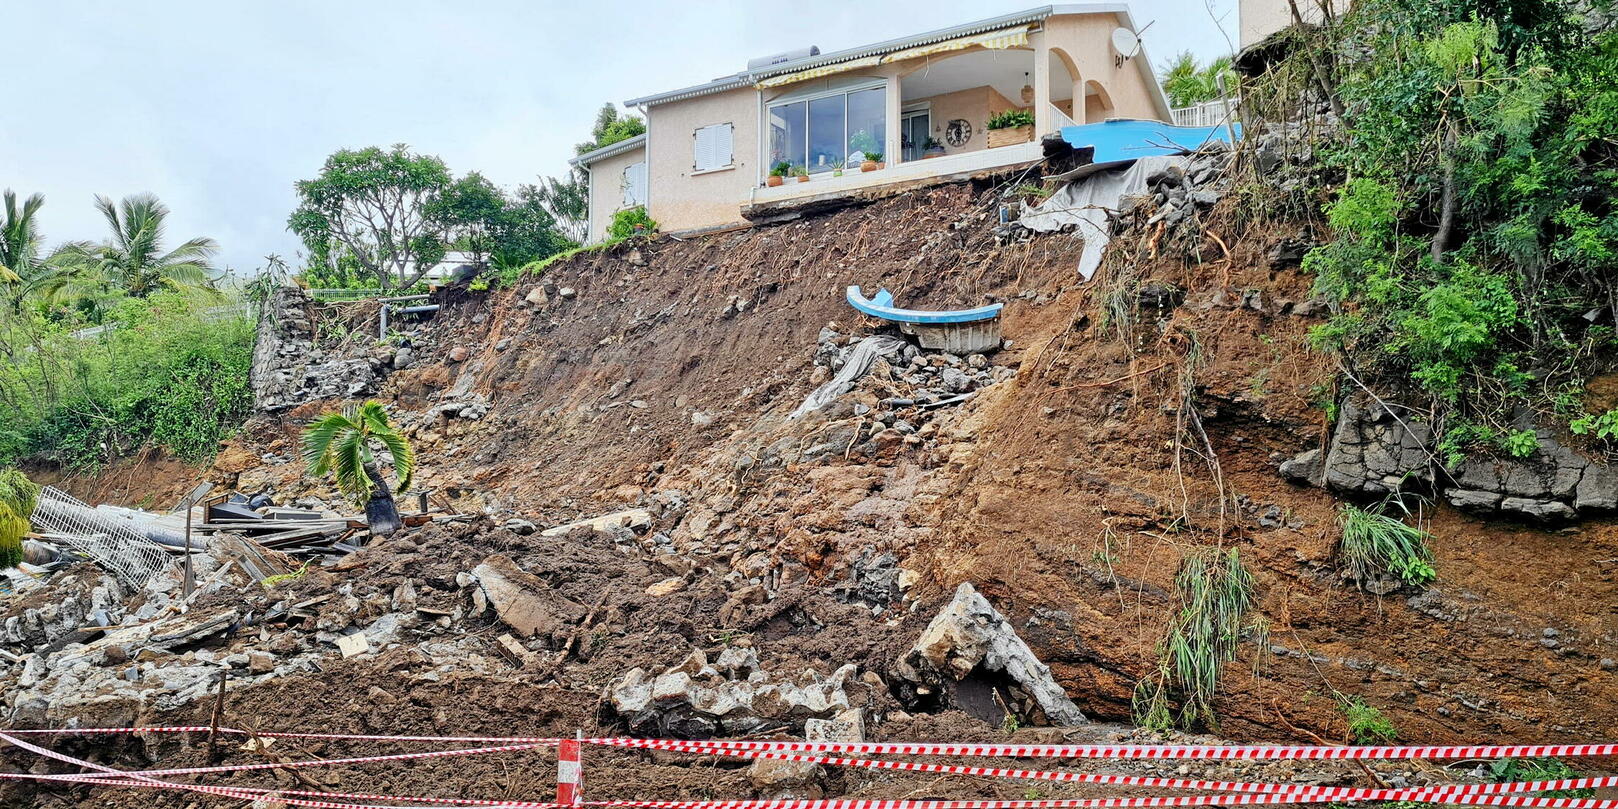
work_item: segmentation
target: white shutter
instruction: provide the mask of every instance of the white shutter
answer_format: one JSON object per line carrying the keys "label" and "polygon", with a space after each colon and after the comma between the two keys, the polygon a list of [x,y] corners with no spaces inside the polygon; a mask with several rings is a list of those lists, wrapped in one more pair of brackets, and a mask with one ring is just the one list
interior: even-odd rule
{"label": "white shutter", "polygon": [[646,198],[646,183],[647,179],[646,164],[643,160],[625,168],[623,176],[623,204],[625,208],[645,204]]}
{"label": "white shutter", "polygon": [[728,167],[732,162],[732,128],[730,123],[705,126],[694,131],[694,153],[693,170],[699,172]]}

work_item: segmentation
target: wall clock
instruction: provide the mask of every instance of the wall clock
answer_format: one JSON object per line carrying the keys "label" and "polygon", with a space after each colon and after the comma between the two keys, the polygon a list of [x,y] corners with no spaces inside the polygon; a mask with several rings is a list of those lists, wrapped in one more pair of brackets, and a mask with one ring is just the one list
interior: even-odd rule
{"label": "wall clock", "polygon": [[967,119],[952,119],[946,124],[945,139],[947,144],[953,147],[962,147],[971,139],[973,132],[972,126]]}

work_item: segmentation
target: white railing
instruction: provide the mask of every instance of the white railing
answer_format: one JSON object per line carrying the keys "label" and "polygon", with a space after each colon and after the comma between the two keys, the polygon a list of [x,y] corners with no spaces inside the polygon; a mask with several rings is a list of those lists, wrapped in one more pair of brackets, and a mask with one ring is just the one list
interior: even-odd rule
{"label": "white railing", "polygon": [[1234,116],[1236,103],[1234,99],[1216,99],[1184,107],[1171,109],[1172,123],[1178,126],[1199,127],[1219,126],[1226,123],[1227,103],[1229,104],[1229,114]]}
{"label": "white railing", "polygon": [[1053,131],[1058,131],[1063,127],[1078,126],[1077,122],[1075,121],[1054,104],[1049,104],[1049,110],[1053,124]]}

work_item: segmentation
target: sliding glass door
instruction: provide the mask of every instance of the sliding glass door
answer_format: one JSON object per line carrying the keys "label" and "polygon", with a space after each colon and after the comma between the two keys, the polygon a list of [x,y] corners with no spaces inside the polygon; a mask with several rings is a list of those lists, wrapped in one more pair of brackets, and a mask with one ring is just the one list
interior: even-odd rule
{"label": "sliding glass door", "polygon": [[768,107],[769,134],[767,171],[784,162],[792,169],[807,169],[810,174],[825,172],[846,164],[851,168],[860,161],[880,154],[885,142],[885,86],[876,86],[852,90],[827,92],[796,100],[773,104]]}

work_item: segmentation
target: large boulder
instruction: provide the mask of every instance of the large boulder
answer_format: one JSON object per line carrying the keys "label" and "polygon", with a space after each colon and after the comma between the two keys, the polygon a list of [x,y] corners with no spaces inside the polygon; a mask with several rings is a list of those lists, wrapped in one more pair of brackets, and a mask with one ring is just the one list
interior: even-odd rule
{"label": "large boulder", "polygon": [[1087,723],[1087,719],[1052,676],[1050,670],[1015,632],[1008,621],[969,583],[961,583],[952,599],[923,632],[909,653],[896,665],[896,673],[902,678],[929,691],[965,680],[975,672],[998,673],[1008,678],[1025,693],[1051,723],[1057,725],[1075,725]]}

